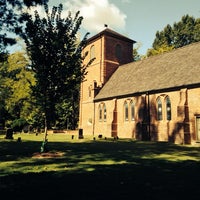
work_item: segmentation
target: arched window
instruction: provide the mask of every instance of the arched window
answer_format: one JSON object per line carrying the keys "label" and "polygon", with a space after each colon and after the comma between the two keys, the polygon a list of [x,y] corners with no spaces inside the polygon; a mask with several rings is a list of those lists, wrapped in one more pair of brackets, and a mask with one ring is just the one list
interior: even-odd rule
{"label": "arched window", "polygon": [[93,44],[90,49],[90,59],[96,58],[95,57],[95,46]]}
{"label": "arched window", "polygon": [[134,121],[135,119],[135,105],[133,101],[130,102],[131,114],[131,120]]}
{"label": "arched window", "polygon": [[129,120],[128,116],[129,116],[128,108],[128,104],[125,100],[124,107],[124,120],[127,121]]}
{"label": "arched window", "polygon": [[117,59],[120,60],[122,56],[122,50],[121,45],[117,44],[115,47],[115,54]]}
{"label": "arched window", "polygon": [[162,103],[160,98],[158,98],[157,101],[157,118],[158,120],[162,120],[163,119],[162,114]]}
{"label": "arched window", "polygon": [[102,121],[102,107],[100,103],[99,105],[99,109],[98,107],[99,115],[99,121]]}
{"label": "arched window", "polygon": [[105,103],[103,107],[104,113],[104,122],[106,122],[107,116],[107,112]]}
{"label": "arched window", "polygon": [[169,97],[167,96],[165,100],[166,104],[166,116],[167,120],[171,120],[171,102]]}

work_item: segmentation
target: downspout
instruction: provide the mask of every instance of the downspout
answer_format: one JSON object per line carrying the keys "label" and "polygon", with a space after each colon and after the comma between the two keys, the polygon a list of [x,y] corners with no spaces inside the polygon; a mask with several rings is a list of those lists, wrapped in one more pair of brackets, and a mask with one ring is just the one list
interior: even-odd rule
{"label": "downspout", "polygon": [[102,54],[102,40],[103,36],[101,36],[101,44],[100,49],[101,47],[100,54],[101,52],[100,57],[100,83],[102,84],[103,83],[102,76],[102,59],[103,61]]}
{"label": "downspout", "polygon": [[93,130],[92,133],[94,137],[95,125],[95,101],[93,99],[93,105],[94,103],[93,108]]}
{"label": "downspout", "polygon": [[146,93],[147,97],[147,119],[148,131],[147,129],[148,133],[148,140],[151,140],[151,133],[150,135],[151,131],[151,124],[150,109],[150,103],[149,92]]}

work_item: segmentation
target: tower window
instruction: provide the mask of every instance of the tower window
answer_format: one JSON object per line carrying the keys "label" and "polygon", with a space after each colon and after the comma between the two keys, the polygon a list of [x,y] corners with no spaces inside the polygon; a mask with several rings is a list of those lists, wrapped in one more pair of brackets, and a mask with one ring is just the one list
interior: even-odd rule
{"label": "tower window", "polygon": [[94,59],[95,57],[95,46],[93,44],[90,49],[90,59]]}
{"label": "tower window", "polygon": [[117,59],[120,60],[122,56],[122,50],[121,45],[117,44],[115,48],[115,54]]}

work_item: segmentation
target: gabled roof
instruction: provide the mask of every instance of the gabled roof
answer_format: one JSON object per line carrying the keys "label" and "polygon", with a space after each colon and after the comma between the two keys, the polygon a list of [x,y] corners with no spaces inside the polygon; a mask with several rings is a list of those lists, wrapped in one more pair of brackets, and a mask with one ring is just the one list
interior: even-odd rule
{"label": "gabled roof", "polygon": [[97,101],[119,97],[120,97],[142,93],[153,93],[154,91],[174,89],[178,87],[180,88],[199,84],[200,88],[200,41],[169,52],[154,56],[148,58],[143,60],[126,64],[119,67],[104,86],[94,100]]}
{"label": "gabled roof", "polygon": [[108,28],[105,28],[104,30],[93,36],[87,40],[87,43],[91,43],[90,42],[95,40],[103,36],[103,35],[107,35],[123,40],[133,43],[135,43],[137,42],[127,37],[112,30]]}

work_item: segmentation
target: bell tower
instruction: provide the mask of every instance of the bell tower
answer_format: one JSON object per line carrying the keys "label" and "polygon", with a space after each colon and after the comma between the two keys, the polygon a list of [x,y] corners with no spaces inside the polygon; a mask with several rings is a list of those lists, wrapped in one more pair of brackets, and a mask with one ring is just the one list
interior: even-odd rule
{"label": "bell tower", "polygon": [[87,44],[83,52],[90,52],[84,62],[87,63],[92,59],[95,58],[94,62],[87,68],[87,74],[84,81],[81,85],[80,98],[79,123],[79,128],[84,130],[84,134],[93,135],[94,133],[95,117],[95,110],[93,100],[95,96],[96,96],[98,92],[109,79],[115,71],[120,65],[128,63],[133,61],[133,44],[136,42],[106,27],[103,31],[95,35],[87,40]]}

